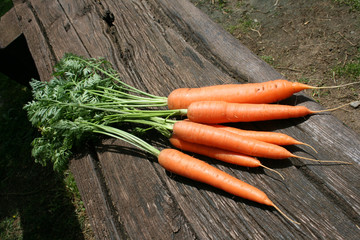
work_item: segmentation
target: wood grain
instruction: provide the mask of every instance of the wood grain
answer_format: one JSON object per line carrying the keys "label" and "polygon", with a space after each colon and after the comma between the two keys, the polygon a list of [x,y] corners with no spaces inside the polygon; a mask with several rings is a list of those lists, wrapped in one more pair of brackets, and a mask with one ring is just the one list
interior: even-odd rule
{"label": "wood grain", "polygon": [[6,48],[6,47],[18,37],[20,36],[22,32],[20,27],[18,23],[17,17],[14,9],[10,9],[6,14],[1,17],[0,24],[0,33],[1,31],[0,40],[0,49]]}
{"label": "wood grain", "polygon": [[[282,210],[301,223],[301,226],[293,225],[273,209],[234,197],[212,188],[165,172],[153,158],[118,141],[108,140],[96,148],[96,153],[71,161],[71,166],[96,235],[99,239],[114,238],[147,239],[313,239],[350,239],[359,234],[360,192],[360,137],[330,114],[323,114],[301,119],[255,123],[238,126],[284,132],[314,146],[319,154],[313,154],[310,149],[303,146],[288,148],[296,154],[319,159],[349,161],[353,165],[321,164],[295,159],[276,161],[262,159],[264,164],[280,171],[286,178],[283,182],[267,170],[236,167],[204,158],[221,169],[263,190]],[[283,77],[186,0],[112,1],[69,0],[47,1],[36,0],[14,1],[16,14],[40,74],[41,80],[46,81],[50,79],[53,64],[67,52],[71,52],[88,57],[103,57],[112,62],[126,83],[155,94],[166,96],[176,87],[194,87],[227,83],[260,82]],[[314,110],[322,108],[304,94],[298,94],[284,102],[305,105]],[[169,147],[167,140],[160,137],[147,139],[160,148]]]}

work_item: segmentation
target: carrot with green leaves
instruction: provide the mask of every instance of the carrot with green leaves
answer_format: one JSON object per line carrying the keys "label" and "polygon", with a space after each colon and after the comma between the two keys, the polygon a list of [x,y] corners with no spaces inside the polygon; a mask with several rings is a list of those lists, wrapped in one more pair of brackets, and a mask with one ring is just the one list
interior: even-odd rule
{"label": "carrot with green leaves", "polygon": [[[196,122],[195,118],[204,120],[204,116],[209,116],[208,119],[212,116],[214,120],[207,120],[206,123],[215,123],[228,122],[233,120],[238,121],[237,117],[242,117],[243,121],[262,120],[261,114],[256,113],[253,119],[250,115],[245,115],[232,109],[231,105],[226,105],[218,103],[217,107],[212,105],[216,103],[212,100],[220,100],[224,103],[233,102],[229,99],[231,95],[242,96],[245,100],[240,102],[268,102],[271,100],[265,100],[277,96],[289,96],[295,91],[305,88],[306,84],[294,83],[284,80],[277,80],[264,83],[252,84],[221,85],[208,87],[212,89],[219,89],[210,94],[204,94],[204,100],[211,100],[211,104],[204,104],[204,102],[195,102],[191,104],[191,108],[187,110],[188,104],[182,107],[173,107],[174,104],[180,104],[190,101],[190,102],[203,100],[202,98],[193,98],[189,91],[181,96],[183,98],[173,98],[173,93],[166,97],[162,97],[150,94],[133,87],[121,81],[118,74],[104,59],[85,59],[68,53],[57,66],[58,72],[55,73],[56,78],[50,82],[62,84],[63,82],[72,81],[76,83],[74,88],[76,93],[74,96],[73,91],[57,91],[56,94],[68,95],[65,102],[58,102],[65,97],[63,96],[46,99],[54,105],[63,105],[63,107],[76,108],[85,108],[89,111],[99,111],[109,114],[117,114],[120,122],[122,118],[130,118],[139,119],[156,116],[161,117],[165,117],[188,114],[189,118]],[[216,119],[215,114],[209,115],[209,113],[214,112],[214,106],[218,114],[225,114],[219,110],[225,108],[233,111],[232,116],[228,114],[225,119]],[[313,113],[319,113],[319,111],[306,111],[299,106],[295,106],[297,109],[296,114],[287,117],[295,117]],[[256,111],[260,106],[254,106],[254,108],[247,108],[243,110],[248,113]],[[170,110],[154,109],[154,107],[165,107],[167,104]],[[283,110],[280,114],[282,118],[286,117],[286,110]],[[239,89],[235,95],[231,92],[233,88]],[[273,115],[264,119],[275,119],[278,117]],[[153,109],[144,109],[149,106]],[[220,89],[228,89],[228,92]],[[222,94],[225,98],[219,98]],[[282,92],[292,92],[285,94]],[[218,99],[213,97],[218,95]]]}
{"label": "carrot with green leaves", "polygon": [[[234,195],[240,197],[276,208],[281,214],[292,222],[296,222],[289,218],[267,197],[265,193],[254,187],[200,160],[191,157],[177,150],[171,149],[165,149],[160,151],[145,141],[126,131],[107,125],[110,119],[104,118],[109,115],[100,115],[97,108],[83,108],[77,107],[76,111],[68,106],[54,100],[49,102],[48,95],[43,94],[44,90],[49,91],[48,85],[39,82],[35,87],[35,100],[27,105],[26,109],[31,120],[34,126],[38,127],[42,132],[41,137],[34,139],[33,146],[33,153],[38,162],[46,165],[48,161],[53,161],[54,169],[61,171],[66,170],[69,159],[72,155],[72,149],[75,143],[79,148],[83,140],[93,134],[100,134],[119,139],[153,155],[158,158],[159,164],[167,170],[191,179],[205,183]],[[55,83],[49,87],[59,86]],[[140,120],[129,117],[129,120]],[[99,122],[103,116],[104,122]],[[55,102],[57,109],[54,109]]]}
{"label": "carrot with green leaves", "polygon": [[[49,161],[53,161],[54,169],[64,170],[72,153],[73,147],[82,147],[81,142],[90,135],[94,133],[101,134],[119,139],[129,143],[157,157],[160,165],[167,170],[185,177],[208,184],[234,195],[276,208],[282,214],[291,221],[263,192],[200,160],[191,157],[179,151],[172,149],[165,149],[160,151],[141,139],[126,131],[113,127],[114,123],[132,122],[140,124],[146,124],[168,135],[172,132],[177,136],[186,141],[253,156],[277,159],[295,157],[315,161],[320,161],[294,155],[282,147],[205,125],[188,121],[171,122],[168,118],[177,115],[184,115],[189,113],[186,109],[191,102],[202,100],[202,96],[207,100],[214,100],[258,103],[263,102],[275,102],[290,96],[295,92],[308,88],[314,88],[285,83],[281,80],[262,84],[236,85],[244,90],[231,92],[232,86],[211,86],[212,92],[202,93],[200,98],[192,96],[193,91],[187,90],[178,98],[171,94],[167,97],[160,97],[135,88],[123,82],[116,71],[103,59],[87,59],[67,53],[55,68],[54,78],[48,82],[32,81],[33,93],[34,100],[25,106],[30,120],[34,126],[42,130],[42,135],[33,141],[33,154],[36,160],[44,165]],[[169,105],[170,110],[145,110],[146,107],[163,107]],[[335,161],[321,161],[325,162],[337,162]]]}
{"label": "carrot with green leaves", "polygon": [[291,82],[287,80],[278,79],[276,80],[259,83],[233,84],[216,85],[212,86],[196,88],[180,88],[176,89],[169,94],[167,102],[169,109],[186,109],[191,103],[201,101],[222,101],[234,103],[254,103],[258,104],[267,103],[274,103],[287,98],[298,92],[307,89],[324,89],[344,87],[358,83],[358,82],[336,86],[331,86],[317,87],[297,82]]}
{"label": "carrot with green leaves", "polygon": [[[217,85],[199,88],[182,88],[176,89],[166,97],[154,95],[138,89],[129,85],[122,81],[118,74],[111,66],[108,62],[103,59],[87,59],[71,54],[66,54],[57,66],[59,70],[54,73],[57,78],[62,77],[78,79],[87,78],[92,81],[89,85],[82,84],[87,97],[70,104],[97,110],[118,113],[122,112],[126,108],[128,112],[137,114],[137,110],[132,108],[159,107],[167,106],[171,110],[165,111],[151,111],[151,114],[158,116],[166,116],[170,114],[177,115],[185,115],[188,107],[192,102],[207,101],[222,101],[232,103],[273,103],[289,97],[295,93],[305,89],[320,89],[337,88],[360,83],[356,82],[337,86],[332,86],[316,87],[297,82],[292,82],[280,79],[261,83],[231,84]],[[85,102],[82,100],[87,100],[92,98],[100,98],[100,102]],[[141,114],[147,112],[142,109]],[[81,67],[76,68],[70,65]],[[173,111],[178,109],[180,111]]]}
{"label": "carrot with green leaves", "polygon": [[[187,114],[191,115],[188,110],[182,111],[181,109],[171,110],[143,109],[151,103],[147,100],[152,99],[151,106],[155,107],[161,105],[163,98],[158,98],[155,96],[138,90],[126,84],[121,82],[114,70],[110,68],[108,64],[102,60],[98,61],[94,59],[88,60],[73,55],[69,55],[59,63],[57,67],[59,72],[55,73],[55,78],[46,83],[36,81],[32,83],[34,90],[34,101],[27,106],[30,118],[35,126],[42,126],[46,127],[59,120],[66,118],[84,120],[99,124],[112,124],[124,122],[134,122],[140,124],[145,123],[170,135],[172,131],[175,132],[179,123],[171,123],[169,127],[164,126],[163,122],[158,122],[154,123],[153,119],[161,116],[167,118],[166,123],[169,117],[179,114]],[[284,153],[279,150],[279,155],[275,154],[276,151],[269,150],[265,152],[258,151],[258,146],[263,146],[262,149],[269,148],[260,144],[266,144],[260,141],[249,144],[253,147],[246,147],[250,138],[244,138],[239,142],[242,142],[241,153],[252,156],[278,159],[282,158],[295,157],[290,152]],[[196,143],[204,144],[206,140],[202,140]],[[235,149],[225,149],[232,151],[238,151]],[[63,91],[58,91],[60,85]],[[212,145],[215,147],[221,148],[220,146]],[[187,134],[192,135],[191,131]],[[219,136],[224,135],[222,132]]]}
{"label": "carrot with green leaves", "polygon": [[171,144],[175,147],[184,151],[186,151],[199,154],[222,161],[227,163],[234,164],[239,166],[255,168],[256,167],[262,167],[276,173],[284,180],[284,176],[277,171],[261,164],[259,160],[253,157],[242,154],[235,152],[225,150],[207,146],[200,144],[192,143],[185,141],[173,134],[169,140]]}

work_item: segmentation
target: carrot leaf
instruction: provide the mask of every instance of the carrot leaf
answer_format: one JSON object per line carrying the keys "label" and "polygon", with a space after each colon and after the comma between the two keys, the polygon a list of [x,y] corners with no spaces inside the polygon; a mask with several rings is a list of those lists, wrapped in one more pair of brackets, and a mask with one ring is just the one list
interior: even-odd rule
{"label": "carrot leaf", "polygon": [[32,89],[33,99],[23,107],[27,112],[30,122],[41,131],[41,137],[35,139],[32,143],[33,148],[32,153],[36,161],[44,165],[51,161],[55,170],[62,171],[66,169],[68,161],[74,148],[81,145],[95,133],[118,138],[154,155],[158,155],[158,150],[132,134],[119,129],[116,125],[123,122],[130,122],[142,125],[145,123],[158,130],[168,137],[171,132],[164,122],[159,122],[160,117],[168,118],[172,116],[185,114],[180,110],[166,110],[144,109],[148,107],[161,107],[167,104],[166,98],[153,95],[137,89],[121,81],[118,73],[111,67],[110,63],[102,59],[87,59],[71,54],[66,54],[55,66],[53,77],[49,82],[43,82],[33,79],[30,83]]}

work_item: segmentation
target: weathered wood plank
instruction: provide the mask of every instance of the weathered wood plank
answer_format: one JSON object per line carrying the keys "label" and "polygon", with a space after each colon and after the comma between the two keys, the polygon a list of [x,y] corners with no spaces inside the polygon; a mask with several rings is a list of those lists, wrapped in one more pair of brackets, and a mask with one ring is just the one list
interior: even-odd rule
{"label": "weathered wood plank", "polygon": [[0,18],[0,33],[1,31],[0,40],[0,49],[2,49],[6,47],[18,37],[20,36],[22,32],[20,26],[19,27],[17,16],[16,16],[14,8],[12,8],[4,15]]}
{"label": "weathered wood plank", "polygon": [[22,31],[26,38],[27,43],[30,51],[34,59],[34,61],[41,79],[42,80],[49,80],[53,69],[53,66],[56,62],[55,56],[53,52],[52,48],[49,44],[44,33],[43,28],[37,17],[34,13],[33,8],[27,2],[23,2],[19,0],[13,0],[14,7],[17,17],[19,20],[19,25]]}
{"label": "weathered wood plank", "polygon": [[[75,173],[74,176],[76,182],[81,184],[79,188],[80,193],[84,202],[87,214],[91,223],[92,229],[98,239],[127,239],[127,234],[119,220],[113,212],[114,211],[111,205],[111,201],[107,195],[106,187],[98,167],[96,155],[87,153],[84,157],[71,161],[70,170]],[[79,171],[79,169],[86,169],[86,171]]]}
{"label": "weathered wood plank", "polygon": [[[70,47],[74,45],[76,54],[87,55],[81,42],[77,42],[76,34],[65,27],[69,33],[64,35],[61,27],[63,24],[55,30],[51,30],[52,44],[43,25],[47,23],[38,17],[42,16],[46,17],[47,5],[41,5],[44,15],[40,15],[29,2],[14,1],[16,12],[25,35],[39,72],[41,80],[46,81],[50,79],[53,70],[53,66],[57,60],[61,58],[64,53],[70,48],[65,47],[69,40],[71,42]],[[121,228],[121,225],[112,213],[111,202],[107,202],[107,192],[102,183],[99,172],[96,165],[96,161],[90,154],[88,156],[72,161],[70,167],[78,184],[81,195],[95,235],[100,239],[126,239],[126,231]],[[52,5],[52,10],[53,14],[57,8],[62,19],[61,23],[66,23],[66,15],[63,14],[60,5],[56,6]],[[62,38],[58,36],[62,36],[65,38],[58,44],[56,40]]]}
{"label": "weathered wood plank", "polygon": [[180,209],[153,166],[155,159],[133,149],[132,146],[112,140],[108,140],[102,145],[97,148],[99,155],[99,159],[102,169],[112,201],[119,215],[120,220],[123,224],[130,239],[191,239],[195,236],[192,227],[183,216]]}
{"label": "weathered wood plank", "polygon": [[[79,189],[85,204],[88,213],[89,213],[92,226],[96,235],[100,238],[108,236],[117,236],[113,226],[114,222],[110,219],[119,217],[111,211],[112,199],[107,202],[106,196],[107,188],[99,183],[98,173],[94,169],[91,159],[87,158],[72,161],[71,167],[77,182],[80,183]],[[75,12],[82,12],[86,4],[79,4],[80,2],[70,6],[63,2],[64,5],[60,6],[52,5],[52,11],[48,20],[45,6],[33,1],[32,7],[37,13],[38,18],[47,29],[51,27],[51,31],[58,33],[47,33],[46,36],[58,36],[60,33],[63,38],[49,38],[57,59],[59,59],[65,52],[64,44],[68,44],[70,39],[75,48],[81,42],[85,48],[89,46],[92,56],[96,56],[96,48],[89,42],[86,43],[85,39],[88,38],[88,32],[94,32],[93,30],[83,32],[85,35],[79,34],[84,39],[76,39],[72,33],[68,37],[62,32],[57,32],[62,27],[56,27],[57,23],[61,25],[66,20],[60,20],[58,16],[67,16],[60,13],[63,9],[71,9]],[[149,216],[142,218],[146,220],[146,224],[143,224],[143,228],[147,234],[155,234],[154,229],[169,232],[169,237],[174,231],[180,239],[184,239],[182,232],[184,228],[178,229],[174,226],[169,225],[169,218],[164,218],[163,213],[157,212],[159,221],[149,221]],[[72,19],[73,23],[80,25],[79,29],[87,28],[95,22],[85,18],[75,16]],[[127,221],[126,224],[133,231],[129,233],[137,234],[133,238],[142,234],[139,230],[138,225],[131,225],[131,221]],[[173,209],[173,205],[168,206],[169,201],[163,201],[163,203],[154,202],[160,204],[162,209],[170,210]],[[151,187],[147,188],[148,194],[153,193],[154,187],[158,187],[158,183],[152,183]],[[147,176],[151,179],[158,177],[154,171],[151,175],[148,171]],[[95,11],[91,12],[98,17],[99,23],[104,21],[97,15]],[[109,166],[111,170],[114,166],[106,162],[103,167]],[[127,206],[128,213],[134,215],[133,211]],[[97,203],[101,206],[98,209],[93,203]],[[78,54],[87,56],[86,52],[78,53]],[[137,219],[141,219],[141,215],[137,213]],[[185,238],[188,238],[192,234],[187,234]],[[94,27],[100,29],[103,25]],[[163,196],[166,196],[166,193],[159,193]],[[119,187],[111,189],[116,191]],[[93,35],[95,42],[97,37]],[[134,164],[133,169],[138,168]],[[129,204],[133,203],[130,198]],[[121,216],[119,221],[123,221]],[[71,11],[65,14],[71,14]],[[71,0],[67,2],[73,3]],[[104,174],[108,174],[104,170]],[[98,35],[102,38],[104,36]],[[74,30],[75,28],[71,25]]]}
{"label": "weathered wood plank", "polygon": [[215,23],[210,20],[205,14],[195,7],[187,0],[174,1],[168,0],[159,0],[157,3],[165,14],[171,17],[166,21],[171,21],[171,23],[184,37],[188,41],[197,48],[199,52],[212,60],[216,65],[221,67],[228,74],[230,74],[238,80],[252,82],[261,82],[281,78],[282,76],[243,45],[235,38]]}
{"label": "weathered wood plank", "polygon": [[[342,125],[340,121],[330,115],[320,115],[304,119],[245,125],[256,129],[270,129],[285,132],[316,147],[319,152],[314,157],[354,162],[353,166],[343,165],[330,166],[292,159],[281,163],[264,159],[265,164],[282,172],[286,178],[284,182],[265,174],[262,169],[251,170],[210,161],[215,165],[237,177],[264,190],[287,214],[301,222],[301,226],[292,225],[273,209],[232,197],[212,188],[167,173],[151,158],[132,151],[118,141],[108,141],[98,148],[98,168],[94,168],[94,159],[87,157],[72,162],[71,166],[91,219],[97,236],[127,236],[133,239],[146,238],[168,239],[173,238],[186,239],[190,238],[211,239],[222,238],[239,239],[257,239],[272,238],[295,239],[317,238],[324,239],[349,239],[358,233],[359,219],[359,184],[360,140],[358,135]],[[160,0],[138,1],[72,1],[68,0],[48,1],[34,0],[16,4],[16,15],[22,16],[21,25],[30,47],[41,72],[42,80],[48,80],[52,69],[48,63],[58,60],[66,52],[73,52],[84,56],[105,57],[114,64],[126,82],[149,92],[165,96],[174,88],[189,86],[193,87],[223,83],[235,83],[244,79],[251,82],[271,80],[281,76],[188,2],[184,0],[174,1]],[[299,102],[314,109],[321,108],[304,95],[299,94],[287,102]],[[308,147],[291,148],[296,154],[308,156]],[[160,148],[169,146],[164,139],[152,138],[153,142]],[[41,52],[36,47],[41,45],[48,49]],[[91,205],[94,201],[102,204],[97,206]]]}
{"label": "weathered wood plank", "polygon": [[[187,1],[179,1],[171,4],[169,0],[160,1],[163,9],[167,9],[171,15],[176,16],[174,24],[179,28],[181,32],[190,31],[194,33],[193,41],[202,41],[201,47],[201,51],[210,52],[214,55],[214,59],[218,59],[223,65],[228,67],[228,71],[235,75],[253,82],[262,82],[283,77],[253,54],[229,34],[220,27],[211,21],[205,20],[207,17],[196,9]],[[359,135],[347,128],[339,121],[335,118],[328,115],[322,116],[313,116],[305,121],[291,121],[294,126],[284,132],[303,138],[306,143],[313,145],[318,145],[319,140],[322,143],[319,149],[320,153],[315,156],[319,159],[341,159],[344,161],[354,161],[360,164],[360,144]],[[327,174],[315,166],[310,169],[321,178],[327,178],[327,176],[339,176],[338,178],[330,180],[327,187],[337,191],[339,195],[348,196],[356,196],[360,187],[359,175],[352,172],[354,169],[346,168],[352,179],[347,183],[354,182],[359,183],[355,185],[350,185],[345,189],[343,185],[335,184],[338,182],[342,182],[343,176],[336,171],[337,168],[327,168]],[[302,105],[305,105],[311,109],[321,109],[321,107],[304,95],[298,93]],[[353,206],[358,211],[359,202]],[[293,103],[296,103],[297,99],[293,97]],[[343,172],[343,169],[339,171]]]}

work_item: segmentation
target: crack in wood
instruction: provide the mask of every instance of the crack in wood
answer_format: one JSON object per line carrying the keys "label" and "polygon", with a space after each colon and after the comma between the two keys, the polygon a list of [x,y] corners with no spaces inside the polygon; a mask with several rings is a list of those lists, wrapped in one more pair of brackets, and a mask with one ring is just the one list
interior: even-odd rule
{"label": "crack in wood", "polygon": [[94,167],[95,173],[100,184],[101,188],[102,196],[107,204],[107,207],[111,215],[106,218],[111,221],[111,225],[117,230],[112,233],[116,234],[115,239],[129,239],[129,237],[124,226],[121,222],[121,218],[116,210],[116,209],[111,199],[111,197],[109,193],[109,190],[105,181],[105,178],[103,174],[101,169],[101,165],[96,151],[94,147],[89,145],[88,150],[88,151],[91,157],[92,162]]}
{"label": "crack in wood", "polygon": [[102,17],[103,21],[104,20],[108,26],[109,27],[115,26],[114,25],[113,23],[115,20],[114,14],[109,10],[106,10],[103,16]]}
{"label": "crack in wood", "polygon": [[[134,51],[135,51],[133,46],[130,40],[134,41],[138,41],[136,37],[132,35],[132,31],[130,27],[129,27],[127,23],[128,21],[121,13],[116,16],[117,18],[121,19],[122,28],[126,30],[130,39],[122,39],[115,25],[115,17],[113,13],[109,10],[105,8],[104,4],[97,4],[96,10],[100,18],[102,18],[105,22],[107,27],[106,32],[115,47],[113,52],[121,62],[124,68],[127,73],[135,82],[136,79],[137,86],[134,87],[142,86],[143,90],[149,92],[149,89],[142,83],[144,82],[141,75],[137,69],[133,59],[135,55]],[[121,2],[117,4],[122,4]]]}
{"label": "crack in wood", "polygon": [[[58,1],[58,3],[65,16],[68,21],[64,26],[64,28],[66,32],[70,30],[71,26],[73,28],[75,33],[79,40],[82,44],[83,45],[85,50],[88,55],[90,55],[89,51],[86,47],[76,28],[74,27],[70,17],[68,15],[63,5]],[[82,12],[81,12],[80,16],[83,16],[91,11],[92,8],[90,4],[89,6],[83,8]]]}
{"label": "crack in wood", "polygon": [[[31,11],[35,19],[36,23],[39,27],[41,31],[46,42],[47,47],[49,50],[51,54],[51,61],[55,64],[57,61],[56,55],[54,50],[50,42],[50,40],[47,34],[46,28],[45,28],[43,23],[41,21],[36,11],[30,2],[30,1],[27,0],[23,2],[26,3],[28,7]],[[30,20],[29,24],[31,21],[31,19],[28,19]]]}
{"label": "crack in wood", "polygon": [[326,183],[312,172],[306,165],[301,165],[303,166],[296,166],[301,172],[310,182],[314,183],[313,185],[325,196],[335,205],[341,209],[348,218],[353,220],[355,222],[359,222],[360,224],[360,217],[358,213],[349,205],[348,201],[347,201],[340,196],[336,194],[330,189]]}
{"label": "crack in wood", "polygon": [[[199,238],[196,233],[186,216],[186,215],[183,211],[179,206],[179,204],[177,200],[173,194],[169,189],[166,183],[163,178],[162,178],[158,168],[153,165],[155,164],[152,164],[155,171],[160,180],[162,185],[167,189],[169,197],[171,198],[170,202],[171,201],[176,209],[177,210],[175,211],[180,213],[176,216],[174,212],[174,216],[172,219],[180,222],[179,225],[178,229],[173,230],[172,236],[174,237],[175,236],[180,233],[181,228],[186,226],[186,230],[184,229],[183,231],[190,231],[192,236],[195,237],[192,239],[199,239]],[[173,221],[172,220],[172,225],[173,223]]]}

